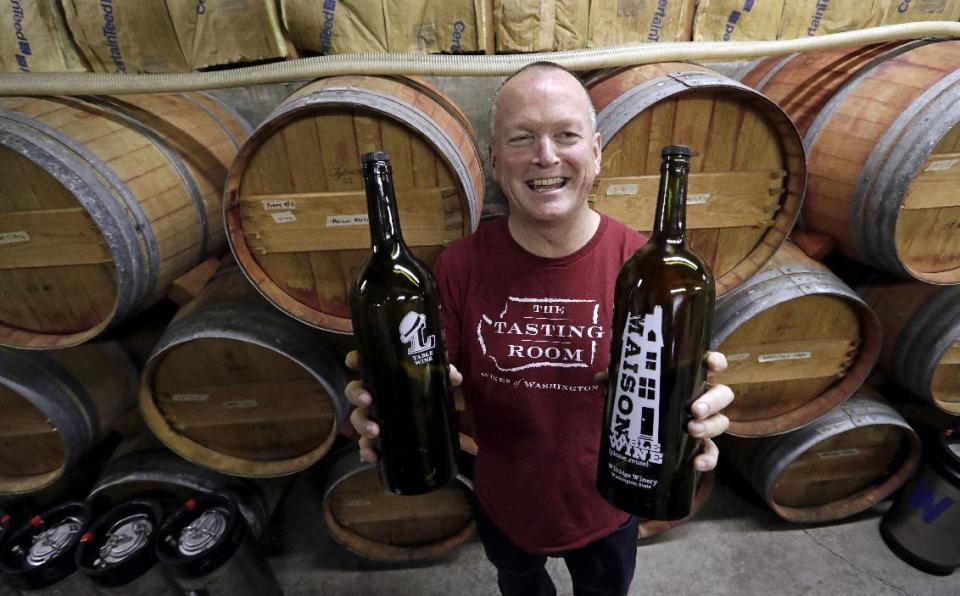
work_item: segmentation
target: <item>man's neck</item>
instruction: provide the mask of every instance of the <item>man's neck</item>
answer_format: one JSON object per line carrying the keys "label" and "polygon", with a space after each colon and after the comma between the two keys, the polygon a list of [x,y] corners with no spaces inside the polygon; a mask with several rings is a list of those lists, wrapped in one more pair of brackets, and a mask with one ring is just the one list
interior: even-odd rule
{"label": "man's neck", "polygon": [[560,222],[555,225],[549,225],[539,222],[529,222],[514,216],[508,217],[508,228],[513,239],[525,250],[537,256],[549,258],[559,258],[572,254],[587,244],[597,231],[601,218],[598,213],[590,209],[585,209],[582,213],[568,221]]}

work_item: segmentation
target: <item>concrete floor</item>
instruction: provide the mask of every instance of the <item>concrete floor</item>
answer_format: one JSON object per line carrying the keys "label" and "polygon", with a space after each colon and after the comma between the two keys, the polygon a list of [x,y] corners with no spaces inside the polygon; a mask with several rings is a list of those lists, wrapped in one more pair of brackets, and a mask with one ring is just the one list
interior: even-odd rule
{"label": "concrete floor", "polygon": [[[906,564],[889,551],[879,535],[878,524],[888,502],[848,520],[821,526],[800,526],[777,518],[731,470],[720,469],[710,498],[694,520],[640,543],[637,572],[630,594],[711,595],[934,595],[943,596],[960,594],[960,573],[946,577],[930,576]],[[322,472],[311,470],[297,477],[273,521],[271,530],[283,549],[270,560],[287,594],[479,596],[497,594],[494,568],[485,559],[481,544],[475,539],[436,562],[412,565],[386,565],[364,560],[340,547],[323,530],[320,511]],[[548,567],[561,595],[572,594],[569,577],[561,560],[551,559]]]}

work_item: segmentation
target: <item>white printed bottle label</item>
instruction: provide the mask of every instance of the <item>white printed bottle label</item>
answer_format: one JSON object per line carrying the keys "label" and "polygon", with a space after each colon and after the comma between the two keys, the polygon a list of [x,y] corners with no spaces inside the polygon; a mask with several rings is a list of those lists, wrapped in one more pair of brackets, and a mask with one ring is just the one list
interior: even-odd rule
{"label": "white printed bottle label", "polygon": [[606,191],[607,196],[634,195],[639,193],[639,184],[618,184],[616,185],[610,185]]}
{"label": "white printed bottle label", "polygon": [[960,161],[960,159],[952,159],[948,160],[937,160],[930,163],[924,171],[929,172],[934,172],[945,171],[950,169]]}
{"label": "white printed bottle label", "polygon": [[781,361],[798,360],[808,359],[812,357],[812,352],[791,352],[789,353],[782,353],[766,354],[758,356],[758,361],[761,363]]}
{"label": "white printed bottle label", "polygon": [[[645,315],[628,315],[622,337],[618,378],[612,381],[616,383],[611,425],[608,430],[612,457],[645,468],[663,463],[662,449],[659,440],[659,407],[660,403],[663,312],[661,306],[655,306],[653,312]],[[647,476],[610,469],[618,481],[630,485],[648,489],[656,485],[655,475]]]}
{"label": "white printed bottle label", "polygon": [[326,219],[326,226],[329,227],[354,226],[368,226],[368,215],[364,214],[358,214],[356,215],[346,215],[328,216]]}
{"label": "white printed bottle label", "polygon": [[0,244],[10,244],[28,242],[30,241],[30,237],[27,231],[15,231],[13,232],[8,232],[0,233]]}
{"label": "white printed bottle label", "polygon": [[703,205],[707,204],[709,200],[711,195],[708,193],[696,193],[692,194],[688,194],[686,205]]}
{"label": "white printed bottle label", "polygon": [[290,211],[281,211],[283,212],[270,213],[275,223],[280,224],[289,223],[297,221],[296,216]]}
{"label": "white printed bottle label", "polygon": [[436,334],[426,335],[427,327],[426,318],[424,314],[411,311],[404,316],[399,325],[399,333],[401,342],[408,346],[408,353],[416,365],[426,364],[432,361],[436,344]]}
{"label": "white printed bottle label", "polygon": [[296,210],[296,200],[286,199],[288,200],[264,200],[261,202],[265,211],[286,210]]}
{"label": "white printed bottle label", "polygon": [[172,401],[177,402],[203,402],[209,399],[209,394],[194,394],[175,394],[171,396]]}

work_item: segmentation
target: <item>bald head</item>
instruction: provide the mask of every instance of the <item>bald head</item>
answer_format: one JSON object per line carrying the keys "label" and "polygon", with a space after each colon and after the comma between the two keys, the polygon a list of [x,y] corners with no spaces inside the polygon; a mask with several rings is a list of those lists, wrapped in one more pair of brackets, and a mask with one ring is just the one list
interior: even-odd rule
{"label": "bald head", "polygon": [[[586,109],[588,113],[592,130],[596,131],[596,112],[588,91],[579,79],[566,69],[553,62],[541,61],[529,64],[518,70],[511,75],[498,87],[491,100],[491,107],[489,117],[489,128],[491,137],[495,137],[497,112],[505,93],[515,93],[524,94],[530,91],[529,81],[540,75],[550,74],[572,88],[577,88],[583,97]],[[530,96],[529,101],[547,101],[549,98]]]}

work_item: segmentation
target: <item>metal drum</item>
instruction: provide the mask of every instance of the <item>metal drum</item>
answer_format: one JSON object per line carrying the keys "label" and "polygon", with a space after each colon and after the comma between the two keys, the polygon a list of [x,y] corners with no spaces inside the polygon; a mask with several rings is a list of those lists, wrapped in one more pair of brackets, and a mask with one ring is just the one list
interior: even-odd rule
{"label": "metal drum", "polygon": [[177,587],[158,563],[156,552],[156,538],[163,519],[162,510],[158,502],[145,499],[133,499],[120,504],[96,520],[82,538],[76,552],[76,566],[95,584],[100,592],[107,594],[122,594],[126,596],[149,596],[178,592]]}
{"label": "metal drum", "polygon": [[932,447],[930,456],[918,475],[911,480],[881,521],[880,532],[885,542],[895,554],[908,563],[926,572],[941,575],[949,575],[960,566],[960,516],[960,424],[955,429],[942,433]]}
{"label": "metal drum", "polygon": [[282,590],[267,561],[260,551],[233,497],[224,493],[208,493],[198,495],[188,500],[183,507],[164,522],[158,537],[157,554],[160,560],[174,580],[184,591],[206,594],[235,596],[243,594],[255,594],[259,596],[282,595]]}
{"label": "metal drum", "polygon": [[95,596],[99,593],[84,575],[77,572],[74,558],[75,550],[89,521],[89,512],[81,502],[71,501],[49,509],[36,516],[13,533],[0,553],[0,569],[11,584],[25,594],[44,594],[58,596]]}

